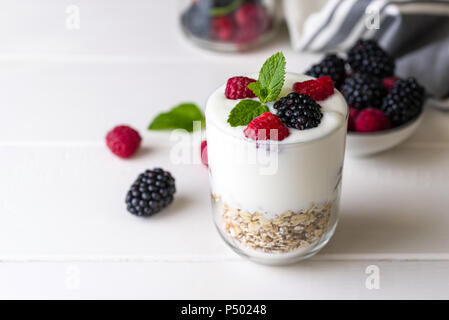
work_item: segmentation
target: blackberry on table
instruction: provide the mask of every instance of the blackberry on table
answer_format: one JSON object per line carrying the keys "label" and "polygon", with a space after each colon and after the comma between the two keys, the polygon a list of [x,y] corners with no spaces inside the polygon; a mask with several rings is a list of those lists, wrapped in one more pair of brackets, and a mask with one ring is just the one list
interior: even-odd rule
{"label": "blackberry on table", "polygon": [[393,126],[398,126],[411,120],[421,113],[425,97],[425,89],[413,78],[409,78],[405,80],[398,80],[391,89],[388,94],[384,99],[381,109],[390,120]]}
{"label": "blackberry on table", "polygon": [[307,70],[305,74],[313,77],[318,78],[322,76],[329,76],[333,80],[335,88],[340,88],[345,78],[346,73],[345,66],[345,61],[341,58],[334,54],[329,54],[319,63],[314,65],[308,70]]}
{"label": "blackberry on table", "polygon": [[391,76],[394,74],[395,62],[393,58],[378,45],[376,41],[372,40],[358,40],[354,46],[349,50],[347,60],[353,71],[363,73],[367,73],[381,78]]}
{"label": "blackberry on table", "polygon": [[348,103],[351,106],[358,109],[363,109],[368,107],[375,108],[379,108],[382,104],[382,100],[386,94],[386,90],[382,83],[381,79],[372,76],[367,74],[363,74],[357,73],[346,79],[342,88],[342,92]]}
{"label": "blackberry on table", "polygon": [[319,125],[322,117],[321,106],[310,97],[306,95],[293,92],[277,101],[274,105],[277,115],[286,126],[297,129],[302,130],[313,128]]}
{"label": "blackberry on table", "polygon": [[147,170],[138,176],[137,180],[133,183],[127,194],[126,199],[127,210],[131,213],[138,216],[150,216],[160,211],[167,206],[173,201],[173,196],[176,190],[175,185],[175,180],[169,172],[160,168],[156,168],[152,170]]}

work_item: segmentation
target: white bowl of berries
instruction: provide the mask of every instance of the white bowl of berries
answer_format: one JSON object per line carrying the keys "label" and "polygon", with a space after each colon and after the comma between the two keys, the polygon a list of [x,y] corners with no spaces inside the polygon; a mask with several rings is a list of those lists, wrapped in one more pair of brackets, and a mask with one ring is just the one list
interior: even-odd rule
{"label": "white bowl of berries", "polygon": [[[422,111],[416,118],[399,126],[370,132],[365,132],[349,131],[347,137],[347,153],[352,156],[366,156],[388,150],[398,145],[410,137],[420,124],[423,117]],[[371,109],[365,109],[358,114],[362,117],[371,117],[372,115],[365,116]],[[371,110],[379,111],[378,109],[372,109]]]}
{"label": "white bowl of berries", "polygon": [[394,59],[373,40],[358,40],[352,48],[347,52],[346,59],[335,54],[327,54],[320,63],[314,65],[304,73],[310,76],[315,77],[328,76],[332,78],[336,87],[340,89],[349,106],[347,149],[349,155],[364,156],[388,150],[404,141],[414,132],[421,122],[424,102],[426,97],[424,88],[413,78],[401,79],[394,75],[395,65]]}

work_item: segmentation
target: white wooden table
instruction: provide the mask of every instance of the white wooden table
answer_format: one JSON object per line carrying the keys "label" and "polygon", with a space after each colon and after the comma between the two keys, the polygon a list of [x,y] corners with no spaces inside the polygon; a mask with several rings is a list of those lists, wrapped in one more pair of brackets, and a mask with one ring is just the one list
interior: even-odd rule
{"label": "white wooden table", "polygon": [[[275,51],[282,50],[287,58],[289,70],[300,72],[320,57],[291,52],[285,32],[273,42],[257,51],[240,55],[212,54],[193,47],[183,39],[178,30],[175,1],[117,0],[74,0],[80,11],[80,29],[71,30],[66,27],[68,1],[3,0],[0,12],[0,261],[0,298],[196,298],[251,299],[349,298],[449,298],[449,114],[427,109],[423,124],[412,138],[394,150],[366,159],[346,159],[340,221],[335,236],[323,251],[306,262],[285,267],[266,267],[243,260],[226,247],[214,229],[210,213],[207,171],[200,165],[174,165],[169,160],[170,141],[167,134],[146,132],[146,127],[155,114],[182,101],[195,101],[203,107],[208,94],[230,76],[257,70],[266,57]],[[124,195],[135,178],[143,169],[161,166],[171,171],[177,179],[178,192],[174,203],[169,209],[149,219],[139,219],[125,212]],[[116,158],[105,147],[103,139],[109,129],[119,123],[127,123],[139,129],[144,139],[144,146],[137,156],[127,162]],[[379,271],[380,288],[368,284]]]}

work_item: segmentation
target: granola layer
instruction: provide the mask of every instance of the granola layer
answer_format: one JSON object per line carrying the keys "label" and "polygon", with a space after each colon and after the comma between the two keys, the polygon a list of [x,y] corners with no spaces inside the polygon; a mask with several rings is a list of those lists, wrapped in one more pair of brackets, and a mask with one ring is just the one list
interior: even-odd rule
{"label": "granola layer", "polygon": [[[252,213],[230,207],[227,203],[221,203],[221,209],[222,230],[230,237],[241,245],[259,251],[267,253],[284,253],[292,251],[296,249],[304,249],[315,243],[328,231],[331,214],[334,208],[334,201],[313,205],[309,209],[296,212],[290,211],[281,214],[277,217],[272,219],[268,219],[258,212]],[[218,196],[211,196],[215,202],[221,202]]]}

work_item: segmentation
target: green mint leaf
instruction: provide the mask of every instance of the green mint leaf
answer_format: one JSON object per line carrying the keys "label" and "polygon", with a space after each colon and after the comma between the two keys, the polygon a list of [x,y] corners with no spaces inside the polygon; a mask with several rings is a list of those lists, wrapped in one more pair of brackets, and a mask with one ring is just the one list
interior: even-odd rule
{"label": "green mint leaf", "polygon": [[257,81],[249,84],[248,87],[259,99],[262,103],[268,102],[267,101],[267,99],[269,95],[269,89],[265,88],[264,89],[258,81]]}
{"label": "green mint leaf", "polygon": [[285,72],[286,61],[284,56],[282,52],[278,52],[266,60],[261,69],[259,73],[258,84],[261,89],[258,89],[262,97],[256,94],[262,102],[272,101],[276,101],[282,89],[284,83],[286,71]]}
{"label": "green mint leaf", "polygon": [[262,101],[260,102],[264,103],[268,101],[269,101],[269,97],[271,92],[270,88],[261,88],[260,92]]}
{"label": "green mint leaf", "polygon": [[255,118],[265,112],[269,112],[268,106],[262,105],[259,101],[248,99],[239,102],[231,111],[228,117],[227,122],[233,127],[239,126],[243,126],[248,124]]}
{"label": "green mint leaf", "polygon": [[248,88],[261,100],[261,89],[262,89],[259,82],[257,81],[255,82],[250,82],[252,83],[248,84]]}
{"label": "green mint leaf", "polygon": [[205,125],[205,120],[204,116],[202,112],[198,107],[198,106],[192,103],[183,103],[176,106],[167,112],[161,113],[155,117],[149,126],[147,130],[161,130],[184,129],[189,132],[193,132],[193,121],[201,121],[201,127],[203,128]]}
{"label": "green mint leaf", "polygon": [[234,11],[239,7],[241,6],[243,1],[241,0],[234,0],[229,4],[225,6],[212,8],[210,11],[210,15],[214,17],[217,17],[224,16],[228,15]]}

